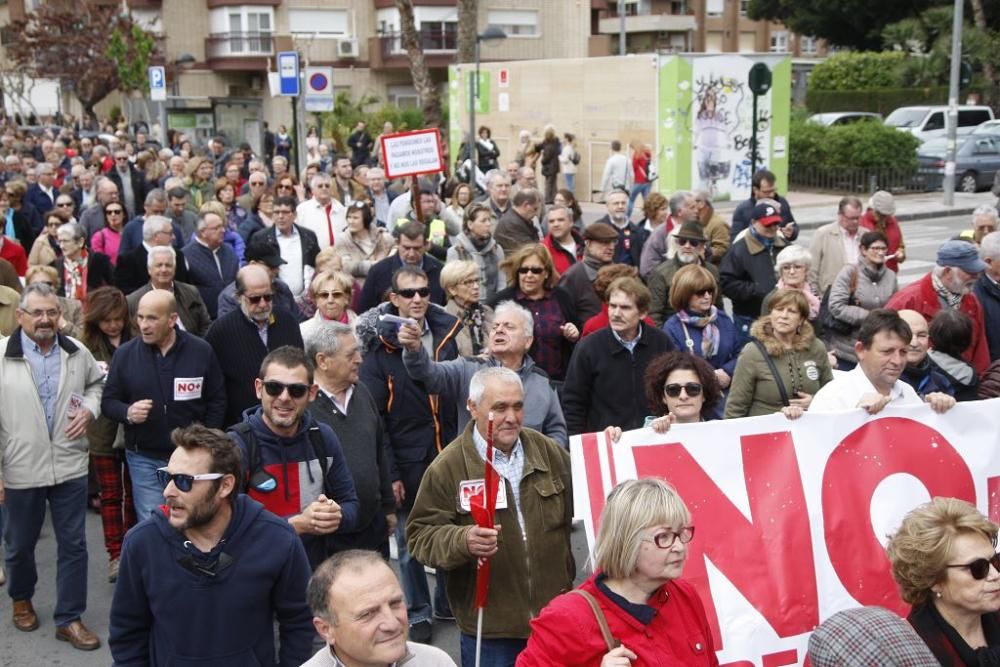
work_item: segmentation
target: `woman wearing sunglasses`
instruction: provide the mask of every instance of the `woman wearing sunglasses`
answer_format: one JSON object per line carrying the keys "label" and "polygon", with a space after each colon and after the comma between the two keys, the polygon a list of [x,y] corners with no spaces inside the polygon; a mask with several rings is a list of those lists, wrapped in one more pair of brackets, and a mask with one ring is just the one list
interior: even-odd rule
{"label": "woman wearing sunglasses", "polygon": [[943,667],[958,667],[1000,664],[1000,559],[996,552],[998,526],[981,514],[973,505],[958,499],[937,497],[907,513],[897,533],[890,538],[887,549],[893,575],[903,600],[912,606],[908,619]]}
{"label": "woman wearing sunglasses", "polygon": [[106,255],[110,260],[112,265],[116,265],[121,239],[121,235],[125,220],[125,206],[116,200],[105,205],[103,209],[106,223],[104,227],[93,234],[90,241],[90,246],[93,251]]}
{"label": "woman wearing sunglasses", "polygon": [[353,282],[349,275],[340,271],[323,271],[314,277],[309,287],[309,294],[316,305],[315,315],[299,325],[303,340],[307,340],[317,328],[327,321],[333,321],[352,325],[357,318],[356,313],[349,308],[352,298]]}
{"label": "woman wearing sunglasses", "polygon": [[791,419],[798,418],[809,406],[818,390],[833,379],[831,366],[824,344],[816,338],[809,320],[810,304],[800,289],[783,289],[777,291],[770,300],[770,312],[755,321],[750,330],[752,340],[744,346],[738,358],[725,408],[725,419],[771,414],[781,412]]}
{"label": "woman wearing sunglasses", "polygon": [[508,287],[496,293],[488,303],[492,308],[501,302],[511,300],[529,310],[534,317],[534,339],[529,353],[535,364],[544,370],[551,380],[560,382],[564,379],[573,346],[580,336],[573,298],[558,285],[559,278],[548,250],[544,245],[538,243],[522,246],[504,261],[503,267],[507,273]]}
{"label": "woman wearing sunglasses", "polygon": [[695,532],[690,513],[673,487],[657,478],[624,481],[612,490],[602,513],[593,555],[597,571],[578,588],[553,599],[531,623],[531,637],[516,663],[517,667],[558,665],[567,666],[655,665],[712,666],[719,665],[703,603],[692,586],[680,579]]}
{"label": "woman wearing sunglasses", "polygon": [[69,220],[58,210],[53,210],[45,215],[45,230],[33,241],[28,258],[29,265],[49,265],[57,259],[62,256],[62,251],[58,243],[57,235],[58,228]]}

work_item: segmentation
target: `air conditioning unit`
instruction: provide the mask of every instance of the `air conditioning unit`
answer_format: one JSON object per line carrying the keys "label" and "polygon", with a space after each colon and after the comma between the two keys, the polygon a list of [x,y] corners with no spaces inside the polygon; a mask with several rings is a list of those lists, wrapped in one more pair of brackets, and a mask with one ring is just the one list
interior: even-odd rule
{"label": "air conditioning unit", "polygon": [[343,39],[338,42],[338,56],[341,58],[358,58],[359,54],[359,44],[357,39]]}

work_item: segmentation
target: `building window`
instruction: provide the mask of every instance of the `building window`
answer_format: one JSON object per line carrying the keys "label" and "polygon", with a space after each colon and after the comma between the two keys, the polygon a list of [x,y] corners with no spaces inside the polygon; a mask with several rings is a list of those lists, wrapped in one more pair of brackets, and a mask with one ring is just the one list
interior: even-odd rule
{"label": "building window", "polygon": [[815,37],[809,36],[800,36],[800,53],[803,55],[814,55],[818,52],[817,40]]}
{"label": "building window", "polygon": [[688,5],[687,0],[671,0],[671,14],[677,16],[682,16],[688,14]]}
{"label": "building window", "polygon": [[510,37],[539,37],[541,32],[538,23],[538,12],[529,10],[492,10],[487,12],[487,24],[499,27]]}
{"label": "building window", "polygon": [[273,51],[273,32],[274,20],[272,7],[252,6],[246,5],[228,7],[212,10],[210,14],[211,36],[217,38],[213,46],[213,52],[215,56],[238,55],[271,55]]}
{"label": "building window", "polygon": [[349,34],[348,13],[347,9],[303,9],[289,8],[289,17],[290,33],[295,34],[314,35],[321,38],[340,37]]}
{"label": "building window", "polygon": [[771,34],[770,39],[770,52],[776,52],[783,53],[788,51],[788,33],[785,31],[776,31]]}
{"label": "building window", "polygon": [[439,21],[425,21],[420,23],[419,28],[421,35],[422,47],[426,50],[436,51],[457,49],[457,22]]}
{"label": "building window", "polygon": [[739,12],[740,16],[747,16],[748,12],[749,0],[740,0],[739,5]]}
{"label": "building window", "polygon": [[724,0],[707,0],[706,5],[706,16],[722,16],[724,12]]}

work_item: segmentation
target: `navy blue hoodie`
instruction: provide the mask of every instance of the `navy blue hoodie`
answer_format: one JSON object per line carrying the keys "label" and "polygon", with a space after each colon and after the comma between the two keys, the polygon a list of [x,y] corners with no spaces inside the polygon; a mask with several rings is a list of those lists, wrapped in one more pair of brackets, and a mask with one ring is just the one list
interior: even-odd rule
{"label": "navy blue hoodie", "polygon": [[[158,512],[129,531],[125,538],[110,616],[109,643],[115,667],[174,666],[244,667],[250,665],[296,667],[310,658],[314,631],[305,597],[310,570],[302,544],[288,523],[265,510],[261,504],[241,494],[234,499],[232,519],[221,541],[208,555],[200,552]],[[274,619],[279,623],[280,653],[276,662],[273,626]],[[197,566],[216,570],[214,576],[197,571]]]}

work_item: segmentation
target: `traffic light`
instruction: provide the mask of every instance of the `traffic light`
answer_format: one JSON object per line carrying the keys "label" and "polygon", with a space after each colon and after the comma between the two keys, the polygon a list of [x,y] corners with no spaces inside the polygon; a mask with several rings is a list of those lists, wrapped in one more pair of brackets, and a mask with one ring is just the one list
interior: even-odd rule
{"label": "traffic light", "polygon": [[749,87],[753,94],[758,96],[766,94],[769,90],[772,83],[772,73],[766,64],[757,62],[751,68],[749,74]]}
{"label": "traffic light", "polygon": [[959,83],[959,88],[965,88],[969,86],[972,78],[972,67],[968,61],[963,60],[960,64]]}

